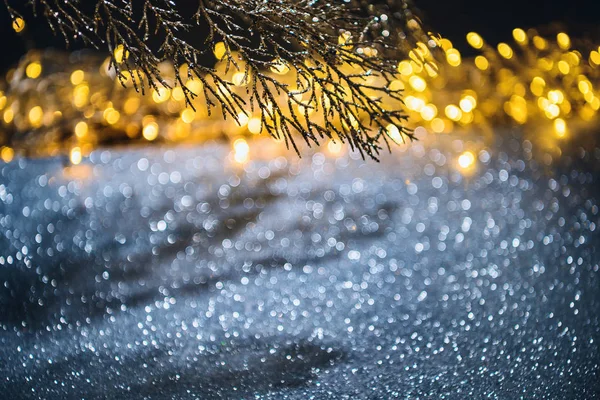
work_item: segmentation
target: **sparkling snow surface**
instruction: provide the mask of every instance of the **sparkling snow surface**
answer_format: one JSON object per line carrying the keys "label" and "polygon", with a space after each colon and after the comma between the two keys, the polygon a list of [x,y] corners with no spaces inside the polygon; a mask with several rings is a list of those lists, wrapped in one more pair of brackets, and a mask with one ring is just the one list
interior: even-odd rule
{"label": "sparkling snow surface", "polygon": [[80,165],[65,169],[61,159],[19,160],[0,165],[0,395],[4,399],[171,399],[409,399],[592,399],[600,390],[599,168],[600,150],[574,150],[557,161],[535,155],[530,142],[509,138],[487,150],[475,151],[475,166],[468,172],[456,166],[463,147],[449,139],[431,147],[419,142],[376,163],[345,155],[338,158],[313,152],[299,161],[295,155],[269,156],[271,145],[265,142],[262,156],[242,167],[233,161],[229,145],[96,151]]}

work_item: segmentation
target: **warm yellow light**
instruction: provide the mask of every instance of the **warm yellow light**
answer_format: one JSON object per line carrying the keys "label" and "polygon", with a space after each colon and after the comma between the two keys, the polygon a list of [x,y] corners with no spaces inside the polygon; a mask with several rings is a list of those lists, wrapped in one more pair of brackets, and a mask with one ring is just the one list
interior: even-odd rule
{"label": "warm yellow light", "polygon": [[410,63],[413,73],[416,74],[421,73],[423,69],[423,63],[420,61],[417,62],[413,60],[411,60]]}
{"label": "warm yellow light", "polygon": [[247,84],[246,76],[245,72],[237,72],[233,74],[232,79],[232,83],[237,86],[243,86]]}
{"label": "warm yellow light", "polygon": [[39,77],[42,71],[42,67],[40,63],[38,62],[33,62],[26,66],[26,74],[28,78],[35,79]]}
{"label": "warm yellow light", "polygon": [[599,66],[600,64],[600,52],[596,51],[592,51],[589,57],[590,63],[596,66]]}
{"label": "warm yellow light", "polygon": [[137,94],[133,96],[128,98],[125,102],[123,106],[123,109],[126,114],[131,115],[135,114],[139,108],[140,104],[140,98]]}
{"label": "warm yellow light", "polygon": [[114,56],[114,60],[119,64],[123,62],[128,56],[128,54],[123,45],[118,45],[115,49],[113,54]]}
{"label": "warm yellow light", "polygon": [[89,87],[84,83],[81,84],[76,86],[73,90],[73,101],[74,105],[78,108],[84,107],[87,103],[88,101],[89,91]]}
{"label": "warm yellow light", "polygon": [[218,42],[215,46],[213,51],[215,56],[218,60],[222,60],[225,55],[226,55],[227,49],[226,45],[222,42]]}
{"label": "warm yellow light", "polygon": [[157,123],[153,121],[151,121],[145,125],[142,131],[142,135],[146,140],[151,141],[155,140],[158,136],[159,131],[159,127]]}
{"label": "warm yellow light", "polygon": [[460,120],[462,116],[462,112],[459,107],[455,106],[457,105],[450,105],[446,106],[445,111],[446,116],[450,119],[454,121],[458,121]]}
{"label": "warm yellow light", "polygon": [[463,153],[458,157],[458,164],[461,168],[466,169],[470,168],[474,164],[475,160],[475,157],[473,153],[469,151],[467,151]]}
{"label": "warm yellow light", "polygon": [[399,144],[404,143],[404,140],[401,134],[399,129],[396,125],[392,124],[388,124],[385,130],[385,131],[388,136],[391,139],[396,143]]}
{"label": "warm yellow light", "polygon": [[247,143],[243,138],[236,139],[233,145],[234,151],[234,157],[235,161],[239,163],[243,163],[247,161],[248,160],[249,152],[250,149],[248,144]]}
{"label": "warm yellow light", "polygon": [[533,94],[537,96],[542,96],[545,88],[546,83],[544,79],[540,77],[534,77],[530,85],[530,89]]}
{"label": "warm yellow light", "polygon": [[351,36],[352,38],[352,34],[351,33],[346,31],[347,32],[343,32],[338,38],[338,44],[341,45],[351,44],[352,43]]}
{"label": "warm yellow light", "polygon": [[463,111],[467,113],[471,112],[475,107],[476,105],[476,100],[473,96],[469,95],[467,95],[460,100],[459,105],[462,110]]}
{"label": "warm yellow light", "polygon": [[405,87],[403,82],[399,80],[394,80],[389,84],[388,89],[393,92],[401,91],[404,90]]}
{"label": "warm yellow light", "polygon": [[31,108],[28,114],[28,117],[30,122],[32,126],[37,127],[41,126],[43,115],[43,111],[41,107],[39,106],[34,106],[36,107]]}
{"label": "warm yellow light", "polygon": [[328,151],[333,155],[336,155],[340,153],[342,149],[342,145],[341,141],[335,141],[331,139],[330,139],[327,144]]}
{"label": "warm yellow light", "polygon": [[443,38],[439,41],[440,46],[444,51],[448,51],[448,50],[453,48],[453,44],[452,43],[449,39]]}
{"label": "warm yellow light", "polygon": [[[306,115],[310,115],[316,110],[313,106],[312,107],[308,101],[303,101],[302,103],[297,105],[298,109],[298,112],[303,115],[308,114]],[[356,128],[358,127],[356,126],[354,127]],[[352,121],[355,122],[355,120]],[[353,125],[354,126],[354,122]]]}
{"label": "warm yellow light", "polygon": [[79,147],[75,147],[71,149],[70,154],[70,160],[72,164],[77,165],[81,163],[82,159],[82,155],[81,148]]}
{"label": "warm yellow light", "polygon": [[446,51],[446,57],[448,64],[454,67],[460,66],[461,62],[461,56],[459,51],[453,48],[452,48]]}
{"label": "warm yellow light", "polygon": [[411,62],[404,60],[406,61],[401,61],[398,65],[398,71],[401,75],[408,76],[412,74],[413,73],[413,69],[411,64],[409,63]]}
{"label": "warm yellow light", "polygon": [[115,124],[119,121],[120,117],[120,112],[111,107],[108,107],[103,113],[104,118],[108,124],[113,125]]}
{"label": "warm yellow light", "polygon": [[18,17],[13,20],[12,25],[13,30],[18,33],[22,31],[25,27],[25,22],[22,18]]}
{"label": "warm yellow light", "polygon": [[75,130],[74,128],[75,133],[78,138],[82,138],[85,137],[88,132],[88,126],[86,122],[82,121],[79,121],[75,126]]}
{"label": "warm yellow light", "polygon": [[279,59],[277,60],[273,60],[271,65],[270,68],[272,72],[280,75],[284,75],[288,73],[290,69],[288,65],[284,60]]}
{"label": "warm yellow light", "polygon": [[570,71],[570,67],[568,63],[566,61],[562,60],[558,62],[558,69],[563,75],[567,75]]}
{"label": "warm yellow light", "polygon": [[553,123],[555,132],[558,137],[564,137],[566,133],[567,129],[566,122],[561,118],[556,118]]}
{"label": "warm yellow light", "polygon": [[78,85],[83,82],[83,81],[85,77],[84,71],[80,70],[76,70],[71,74],[70,79],[71,83],[75,86]]}
{"label": "warm yellow light", "polygon": [[517,42],[520,44],[526,44],[528,40],[527,36],[524,30],[519,28],[515,28],[512,33],[515,40]]}
{"label": "warm yellow light", "polygon": [[202,89],[202,83],[200,80],[194,79],[196,80],[188,80],[187,84],[186,82],[186,87],[193,93],[197,95],[200,94],[200,93]]}
{"label": "warm yellow light", "polygon": [[418,76],[411,76],[409,80],[409,84],[417,91],[419,92],[423,92],[427,87],[427,85],[424,79]]}
{"label": "warm yellow light", "polygon": [[1,148],[0,153],[0,158],[6,163],[8,163],[12,161],[14,157],[14,150],[10,147],[5,146]]}
{"label": "warm yellow light", "polygon": [[489,66],[489,63],[487,59],[483,56],[479,56],[475,57],[475,64],[477,68],[483,71],[487,70]]}
{"label": "warm yellow light", "polygon": [[425,101],[421,98],[413,96],[407,96],[405,99],[405,103],[408,109],[415,111],[420,112],[421,110],[425,105]]}
{"label": "warm yellow light", "polygon": [[422,118],[426,121],[430,121],[434,119],[436,117],[437,113],[437,108],[432,104],[428,104],[422,108],[420,113]]}
{"label": "warm yellow light", "polygon": [[436,64],[433,62],[429,62],[425,64],[424,67],[425,70],[428,75],[429,76],[433,78],[437,77],[439,74],[437,64]]}
{"label": "warm yellow light", "polygon": [[521,96],[517,95],[512,95],[510,101],[505,104],[505,110],[517,123],[522,124],[526,124],[528,117],[528,112],[527,103],[525,99]]}
{"label": "warm yellow light", "polygon": [[560,113],[560,108],[555,104],[552,104],[548,105],[545,111],[546,117],[549,119],[553,119],[557,117]]}
{"label": "warm yellow light", "polygon": [[172,91],[171,97],[175,100],[178,101],[183,101],[185,98],[185,94],[181,86],[176,86]]}
{"label": "warm yellow light", "polygon": [[473,48],[477,49],[481,49],[483,46],[484,42],[481,36],[478,34],[474,32],[469,32],[466,37],[468,42]]}
{"label": "warm yellow light", "polygon": [[249,119],[248,115],[244,112],[240,112],[237,116],[237,124],[241,127],[247,126]]}
{"label": "warm yellow light", "polygon": [[247,124],[249,133],[258,134],[262,131],[262,123],[261,119],[257,117],[250,118]]}
{"label": "warm yellow light", "polygon": [[582,94],[586,94],[590,92],[591,90],[591,86],[589,82],[585,80],[581,80],[578,84],[578,88],[579,90]]}
{"label": "warm yellow light", "polygon": [[571,41],[569,36],[565,33],[562,32],[557,34],[557,42],[560,48],[564,50],[565,50],[569,49],[571,45]]}
{"label": "warm yellow light", "polygon": [[435,118],[431,121],[431,125],[430,123],[431,128],[435,133],[439,133],[443,132],[445,128],[445,124],[442,118]]}
{"label": "warm yellow light", "polygon": [[7,108],[9,109],[6,109],[3,115],[3,119],[6,124],[10,124],[13,121],[14,117],[14,113],[12,109],[11,108]]}
{"label": "warm yellow light", "polygon": [[533,41],[535,47],[539,50],[544,50],[546,49],[548,45],[546,40],[543,38],[539,36],[534,36]]}
{"label": "warm yellow light", "polygon": [[170,95],[170,91],[168,88],[164,87],[159,87],[158,89],[153,91],[152,96],[153,99],[155,103],[162,103],[169,99]]}
{"label": "warm yellow light", "polygon": [[511,47],[508,44],[504,43],[499,43],[497,47],[499,53],[503,58],[507,59],[511,59],[513,56],[513,51]]}
{"label": "warm yellow light", "polygon": [[186,108],[186,109],[182,111],[181,116],[182,121],[186,123],[190,123],[194,121],[196,113],[195,112],[195,111],[189,108]]}
{"label": "warm yellow light", "polygon": [[561,104],[564,100],[564,95],[561,90],[552,90],[548,92],[548,98],[551,103],[556,104]]}

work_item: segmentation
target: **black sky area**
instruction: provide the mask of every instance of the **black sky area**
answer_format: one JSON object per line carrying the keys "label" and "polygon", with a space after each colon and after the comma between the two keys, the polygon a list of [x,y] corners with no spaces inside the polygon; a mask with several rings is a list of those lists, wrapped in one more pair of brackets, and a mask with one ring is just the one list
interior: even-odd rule
{"label": "black sky area", "polygon": [[[493,44],[503,41],[511,41],[511,30],[516,27],[527,28],[547,27],[553,24],[560,24],[573,37],[588,37],[594,39],[600,38],[600,0],[569,0],[565,1],[549,0],[413,0],[421,11],[424,22],[433,30],[450,39],[458,49],[469,51],[465,39],[466,32],[475,31],[480,33],[486,41]],[[5,71],[17,62],[28,49],[49,47],[66,48],[61,37],[55,37],[41,18],[29,20],[26,35],[18,35],[12,30],[9,17],[4,7],[0,6],[0,36],[3,40],[0,61],[0,71]],[[82,45],[75,45],[70,49],[79,49]]]}

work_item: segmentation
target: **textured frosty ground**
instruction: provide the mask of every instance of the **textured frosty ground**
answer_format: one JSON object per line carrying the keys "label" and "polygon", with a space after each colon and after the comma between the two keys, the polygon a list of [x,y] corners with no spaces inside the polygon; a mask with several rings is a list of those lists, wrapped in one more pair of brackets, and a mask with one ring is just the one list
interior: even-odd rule
{"label": "textured frosty ground", "polygon": [[461,147],[449,140],[430,146],[416,144],[377,163],[313,154],[299,160],[274,156],[239,167],[229,161],[227,144],[210,144],[197,148],[152,149],[96,152],[80,166],[65,171],[60,159],[19,161],[0,166],[0,384],[4,398],[112,398],[116,399],[163,398],[382,399],[396,398],[589,399],[600,391],[600,300],[598,215],[600,151],[576,151],[557,162],[532,156],[531,143],[513,139],[479,154],[471,176],[464,176],[454,163]]}

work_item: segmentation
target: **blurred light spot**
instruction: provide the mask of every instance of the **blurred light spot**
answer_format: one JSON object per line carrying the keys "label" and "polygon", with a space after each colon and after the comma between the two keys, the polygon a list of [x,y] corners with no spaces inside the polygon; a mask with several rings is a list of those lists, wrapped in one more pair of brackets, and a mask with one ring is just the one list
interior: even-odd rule
{"label": "blurred light spot", "polygon": [[194,121],[195,117],[196,114],[194,110],[190,108],[186,108],[186,109],[182,111],[181,116],[182,121],[186,123],[190,123]]}
{"label": "blurred light spot", "polygon": [[514,40],[520,44],[527,44],[528,39],[526,34],[524,30],[519,28],[515,28],[512,33]]}
{"label": "blurred light spot", "polygon": [[3,146],[0,150],[0,157],[3,161],[7,163],[13,160],[14,156],[14,151],[12,148],[7,146]]}
{"label": "blurred light spot", "polygon": [[248,160],[249,150],[249,146],[245,140],[241,138],[236,140],[235,141],[233,145],[235,154],[234,153],[234,158],[236,162],[240,163],[244,163]]}
{"label": "blurred light spot", "polygon": [[336,155],[340,153],[342,149],[342,145],[341,141],[335,141],[331,139],[330,139],[327,144],[327,147],[329,151],[332,155]]}
{"label": "blurred light spot", "polygon": [[557,34],[557,42],[560,48],[564,50],[565,50],[569,49],[571,45],[571,41],[569,36],[565,33],[562,32]]}
{"label": "blurred light spot", "polygon": [[25,26],[25,22],[22,18],[18,17],[13,20],[12,25],[13,30],[18,33],[24,30]]}
{"label": "blurred light spot", "polygon": [[215,57],[219,60],[222,60],[224,57],[227,51],[227,49],[225,43],[221,42],[217,42],[214,48],[214,53]]}
{"label": "blurred light spot", "polygon": [[76,135],[78,138],[82,138],[85,137],[88,132],[88,126],[86,122],[82,121],[81,121],[77,123],[74,130]]}
{"label": "blurred light spot", "polygon": [[154,102],[157,103],[162,103],[169,99],[170,95],[170,91],[168,88],[164,87],[159,87],[159,88],[153,91],[152,97]]}
{"label": "blurred light spot", "polygon": [[477,68],[483,71],[487,70],[489,66],[489,63],[486,57],[482,56],[477,56],[475,59],[475,64]]}
{"label": "blurred light spot", "polygon": [[483,40],[480,35],[474,32],[471,32],[467,34],[467,40],[469,44],[470,45],[474,48],[476,49],[480,49],[482,48],[484,43]]}
{"label": "blurred light spot", "polygon": [[386,127],[385,131],[388,136],[391,139],[396,143],[399,144],[404,143],[403,138],[398,127],[394,124],[390,124]]}
{"label": "blurred light spot", "polygon": [[43,115],[43,111],[41,107],[39,106],[35,106],[30,110],[28,114],[29,122],[30,122],[32,126],[37,127],[41,126]]}
{"label": "blurred light spot", "polygon": [[114,56],[114,60],[119,64],[123,62],[128,56],[128,54],[123,45],[121,44],[116,47],[113,54]]}
{"label": "blurred light spot", "polygon": [[71,163],[75,165],[79,164],[82,160],[82,155],[80,147],[75,147],[71,149],[70,154],[70,159]]}
{"label": "blurred light spot", "polygon": [[423,92],[426,89],[427,85],[424,79],[418,76],[411,76],[410,80],[409,78],[409,83],[415,90],[419,92]]}
{"label": "blurred light spot", "polygon": [[83,71],[81,70],[76,70],[71,74],[70,78],[70,82],[75,86],[78,85],[82,83],[85,77],[85,75]]}
{"label": "blurred light spot", "polygon": [[158,135],[159,129],[158,124],[153,121],[146,124],[143,129],[142,134],[145,139],[149,141],[152,141],[156,139]]}
{"label": "blurred light spot", "polygon": [[458,164],[461,168],[466,169],[472,167],[475,161],[475,157],[473,153],[469,151],[462,153],[458,158]]}
{"label": "blurred light spot", "polygon": [[497,48],[499,53],[503,58],[507,59],[511,59],[513,56],[513,51],[511,47],[508,44],[504,43],[499,43]]}
{"label": "blurred light spot", "polygon": [[35,79],[39,77],[42,71],[42,67],[40,63],[38,62],[33,62],[26,66],[26,74],[28,78]]}
{"label": "blurred light spot", "polygon": [[254,118],[249,119],[247,123],[249,132],[255,134],[259,134],[262,130],[262,123],[261,119],[257,117],[252,117]]}
{"label": "blurred light spot", "polygon": [[567,129],[566,122],[561,118],[556,118],[553,123],[555,132],[557,136],[561,138],[565,136],[567,131]]}

